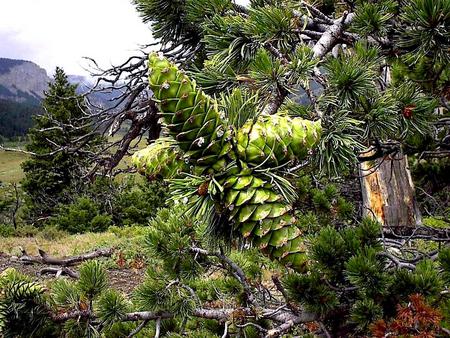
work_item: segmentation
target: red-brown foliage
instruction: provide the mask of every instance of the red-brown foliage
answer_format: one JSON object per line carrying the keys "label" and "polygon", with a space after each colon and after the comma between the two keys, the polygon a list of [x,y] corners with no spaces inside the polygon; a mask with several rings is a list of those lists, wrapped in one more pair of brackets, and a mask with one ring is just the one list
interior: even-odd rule
{"label": "red-brown foliage", "polygon": [[409,302],[405,305],[399,305],[397,311],[397,317],[387,324],[384,320],[380,320],[371,325],[372,336],[377,338],[392,337],[430,338],[436,337],[441,330],[440,327],[440,323],[442,319],[442,315],[426,303],[423,296],[419,294],[414,294],[409,296]]}

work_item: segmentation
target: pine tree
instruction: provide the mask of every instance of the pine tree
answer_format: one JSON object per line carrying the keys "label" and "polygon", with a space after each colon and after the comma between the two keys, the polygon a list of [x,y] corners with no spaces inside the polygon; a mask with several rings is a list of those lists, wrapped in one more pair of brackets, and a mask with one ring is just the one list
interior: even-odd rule
{"label": "pine tree", "polygon": [[[134,0],[145,21],[150,22],[164,52],[149,54],[148,82],[160,112],[163,138],[135,154],[133,160],[139,171],[150,179],[163,178],[170,184],[170,207],[159,211],[145,234],[149,267],[145,280],[129,299],[106,288],[106,275],[98,263],[83,263],[78,281],[60,281],[53,286],[50,303],[56,307],[47,316],[65,333],[75,336],[91,335],[98,329],[107,336],[160,335],[171,337],[271,337],[306,334],[336,337],[400,335],[423,336],[448,335],[449,303],[450,250],[431,241],[448,241],[448,229],[416,228],[416,232],[394,233],[373,219],[356,217],[342,195],[327,182],[355,175],[360,161],[377,169],[377,163],[412,146],[412,139],[419,134],[432,136],[433,121],[447,114],[449,21],[450,6],[447,0],[369,1],[322,1],[317,7],[305,2],[282,0],[251,0],[249,6],[241,6],[230,0]],[[0,324],[15,323],[9,310],[22,300],[0,294]],[[36,304],[15,311],[21,316]]]}
{"label": "pine tree", "polygon": [[[233,88],[244,88],[259,95],[258,110],[260,114],[271,114],[281,110],[313,119],[321,119],[323,135],[313,158],[320,173],[339,177],[348,173],[363,176],[364,204],[383,224],[407,226],[420,222],[420,215],[414,200],[413,188],[405,177],[410,176],[405,159],[401,164],[403,149],[412,155],[420,151],[410,143],[420,135],[432,135],[434,128],[433,121],[448,113],[448,68],[449,9],[447,1],[415,0],[398,3],[390,1],[370,2],[362,1],[340,2],[328,1],[316,7],[305,2],[285,1],[250,1],[250,6],[241,6],[232,1],[206,1],[194,0],[180,1],[136,0],[136,5],[145,22],[150,22],[165,51],[192,76],[207,94],[230,96]],[[389,186],[396,196],[396,200],[382,194]],[[449,131],[441,127],[438,143],[443,140]],[[384,212],[381,210],[389,198],[391,207]],[[445,155],[445,151],[437,150],[436,156]],[[389,181],[398,181],[397,185],[390,185]]]}
{"label": "pine tree", "polygon": [[[186,70],[181,70],[162,56],[151,55],[149,61],[149,83],[160,109],[163,123],[172,140],[170,154],[162,156],[162,150],[153,145],[148,154],[138,153],[140,166],[146,166],[147,174],[163,174],[161,160],[174,161],[175,153],[181,153],[192,168],[176,168],[181,178],[173,182],[174,194],[191,202],[193,211],[211,215],[212,234],[233,237],[233,232],[248,239],[274,257],[301,266],[300,259],[289,258],[290,253],[303,252],[299,233],[288,226],[292,199],[292,187],[286,179],[299,162],[308,157],[318,175],[341,176],[356,174],[358,161],[365,171],[361,171],[365,201],[372,202],[370,214],[392,225],[407,225],[419,221],[404,161],[400,164],[401,148],[413,135],[430,133],[437,103],[433,93],[414,81],[408,70],[400,72],[405,78],[401,81],[389,79],[400,63],[412,69],[422,62],[434,64],[438,68],[448,64],[446,45],[449,9],[445,1],[415,0],[400,4],[386,2],[366,4],[362,2],[350,5],[351,13],[336,3],[334,19],[305,3],[298,5],[289,1],[252,1],[250,7],[237,6],[232,1],[208,2],[191,0],[181,4],[177,2],[135,1],[145,20],[152,21],[154,29],[167,49],[176,48],[174,60],[182,63]],[[389,196],[379,196],[371,189],[378,181],[392,188]],[[430,49],[424,50],[419,39],[426,35]],[[414,12],[422,19],[421,23],[416,25],[412,18]],[[390,166],[395,178],[390,180],[386,173]],[[439,75],[441,85],[446,76],[441,68]],[[372,170],[379,176],[365,178]],[[192,42],[201,40],[192,52]],[[299,97],[307,104],[297,104]]]}
{"label": "pine tree", "polygon": [[65,73],[61,68],[57,68],[54,77],[54,81],[50,83],[43,102],[44,114],[35,116],[35,125],[29,132],[30,142],[27,146],[27,151],[32,153],[31,158],[23,163],[23,168],[25,175],[22,185],[26,195],[29,222],[40,224],[51,215],[57,205],[71,201],[73,196],[73,192],[78,191],[83,185],[82,178],[89,166],[89,156],[101,140],[90,128],[84,109],[83,97],[76,95],[76,85],[70,84]]}

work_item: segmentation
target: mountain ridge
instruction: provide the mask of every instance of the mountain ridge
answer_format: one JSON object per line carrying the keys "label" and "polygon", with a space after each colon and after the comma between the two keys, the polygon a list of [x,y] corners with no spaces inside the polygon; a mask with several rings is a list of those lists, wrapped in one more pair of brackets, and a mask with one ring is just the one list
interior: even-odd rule
{"label": "mountain ridge", "polygon": [[30,61],[4,58],[0,58],[0,99],[9,100],[17,102],[26,102],[32,100],[39,102],[44,96],[44,92],[51,80],[46,71],[36,64]]}
{"label": "mountain ridge", "polygon": [[[32,116],[42,112],[41,104],[44,94],[53,79],[47,75],[47,71],[32,61],[4,58],[0,56],[0,137],[12,138],[25,135],[27,131],[32,125]],[[121,91],[113,91],[111,92],[97,92],[89,94],[89,99],[97,106],[107,107],[112,105],[111,100]],[[69,82],[77,85],[77,94],[83,94],[88,93],[94,83],[91,79],[81,75],[67,75]]]}

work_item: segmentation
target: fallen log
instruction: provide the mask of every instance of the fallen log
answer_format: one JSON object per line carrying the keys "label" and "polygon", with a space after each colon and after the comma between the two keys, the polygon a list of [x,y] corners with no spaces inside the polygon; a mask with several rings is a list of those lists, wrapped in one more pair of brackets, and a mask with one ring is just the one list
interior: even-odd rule
{"label": "fallen log", "polygon": [[40,249],[38,251],[40,256],[31,256],[27,254],[23,249],[22,256],[17,259],[24,264],[32,264],[36,263],[46,265],[53,265],[65,267],[72,266],[76,265],[84,261],[101,257],[110,257],[113,253],[114,250],[111,247],[106,249],[98,249],[92,252],[76,256],[72,256],[60,258],[49,256],[47,253]]}

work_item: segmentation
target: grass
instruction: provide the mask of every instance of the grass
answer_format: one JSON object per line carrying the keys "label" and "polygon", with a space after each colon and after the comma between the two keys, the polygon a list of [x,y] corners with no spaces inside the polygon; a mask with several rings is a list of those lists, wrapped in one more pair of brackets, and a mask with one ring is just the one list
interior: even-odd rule
{"label": "grass", "polygon": [[0,151],[0,182],[14,183],[18,183],[24,176],[23,169],[22,171],[21,164],[22,162],[27,159],[28,155],[21,153]]}
{"label": "grass", "polygon": [[109,231],[98,233],[89,233],[70,235],[65,236],[55,239],[46,239],[43,235],[39,234],[33,237],[0,237],[0,251],[9,255],[20,256],[23,248],[29,255],[38,255],[38,249],[41,249],[50,255],[59,257],[75,255],[88,252],[100,248],[107,248],[114,247],[124,252],[126,256],[133,256],[142,250],[142,246],[144,242],[145,227],[136,227],[122,228],[112,227]]}
{"label": "grass", "polygon": [[[0,150],[0,182],[13,183],[17,183],[24,178],[24,174],[21,167],[21,163],[26,160],[29,156],[23,153],[15,152],[6,152]],[[125,156],[118,165],[117,169],[124,169],[132,166],[131,160],[131,156]],[[23,148],[26,143],[11,143],[13,142],[5,144],[5,147],[16,148]],[[145,138],[143,138],[138,144],[138,149],[142,149],[147,146]],[[118,140],[124,136],[122,135],[116,135],[109,140],[113,142]],[[123,178],[124,174],[117,175],[119,180]],[[116,150],[114,147],[112,151]],[[135,142],[132,143],[134,146]]]}

